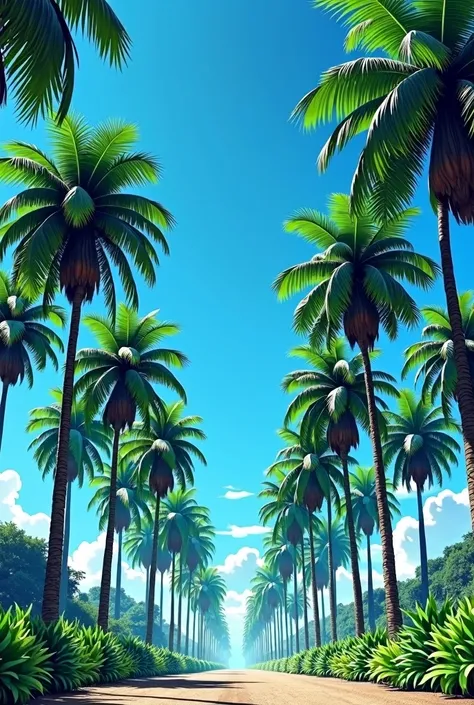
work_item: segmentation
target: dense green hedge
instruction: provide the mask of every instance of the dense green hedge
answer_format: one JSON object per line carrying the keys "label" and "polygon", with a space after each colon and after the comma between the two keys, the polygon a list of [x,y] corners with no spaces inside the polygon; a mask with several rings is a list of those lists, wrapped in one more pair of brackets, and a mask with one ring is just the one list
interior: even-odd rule
{"label": "dense green hedge", "polygon": [[29,612],[16,607],[5,612],[0,607],[0,705],[14,705],[27,702],[36,695],[74,690],[80,687],[112,682],[129,678],[198,672],[223,667],[219,665],[170,652],[166,649],[148,646],[137,637],[121,638],[95,627],[86,628],[78,623],[71,623],[62,619],[53,624],[46,625],[40,620],[31,618]]}
{"label": "dense green hedge", "polygon": [[385,629],[365,634],[361,637],[348,637],[343,640],[305,651],[288,658],[268,662],[253,667],[259,669],[326,677],[335,677],[349,680],[372,681],[387,684],[398,688],[440,691],[446,694],[474,695],[474,597],[466,598],[456,606],[449,599],[439,607],[433,598],[429,598],[425,610],[418,606],[416,611],[407,613],[407,622],[395,640],[388,640]]}

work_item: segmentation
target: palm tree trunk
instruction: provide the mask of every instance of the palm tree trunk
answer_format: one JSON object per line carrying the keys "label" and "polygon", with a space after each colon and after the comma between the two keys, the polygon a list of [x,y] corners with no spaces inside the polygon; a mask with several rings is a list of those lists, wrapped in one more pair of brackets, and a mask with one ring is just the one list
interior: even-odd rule
{"label": "palm tree trunk", "polygon": [[60,597],[60,614],[64,613],[67,606],[67,601],[69,577],[68,570],[68,558],[70,538],[71,505],[72,483],[68,480],[67,489],[66,507],[65,516],[64,537],[64,541],[62,563],[61,574]]}
{"label": "palm tree trunk", "polygon": [[74,372],[82,304],[84,297],[84,292],[81,287],[77,287],[73,299],[63,385],[56,468],[53,490],[50,526],[42,608],[42,619],[47,623],[58,620],[59,614],[60,580],[62,562],[63,544],[64,520],[68,477],[67,472],[71,415],[74,390]]}
{"label": "palm tree trunk", "polygon": [[278,650],[277,629],[276,608],[273,614],[273,630],[274,648],[275,658],[278,658]]}
{"label": "palm tree trunk", "polygon": [[326,641],[326,618],[325,614],[324,593],[324,589],[325,588],[321,587],[321,604],[322,626],[322,643],[323,645]]}
{"label": "palm tree trunk", "polygon": [[121,576],[122,572],[121,568],[122,556],[123,530],[124,529],[120,529],[118,536],[118,553],[116,573],[116,583],[115,604],[114,619],[120,619],[121,607]]}
{"label": "palm tree trunk", "polygon": [[356,636],[362,635],[365,631],[362,592],[356,535],[354,522],[348,465],[348,457],[347,453],[341,453],[341,458],[343,470],[344,487],[344,491],[346,510],[346,518],[349,540],[353,589],[354,599],[355,626]]}
{"label": "palm tree trunk", "polygon": [[146,585],[145,606],[145,619],[147,614],[148,609],[149,589],[150,569],[149,565],[146,569]]}
{"label": "palm tree trunk", "polygon": [[295,652],[295,648],[293,642],[293,617],[294,616],[290,615],[290,657],[291,655],[292,657]]}
{"label": "palm tree trunk", "polygon": [[287,581],[285,578],[284,583],[284,606],[285,622],[286,644],[286,653],[288,658],[290,655],[289,630],[288,619],[288,609],[287,590],[288,584],[287,586]]}
{"label": "palm tree trunk", "polygon": [[163,634],[163,609],[164,587],[164,573],[160,573],[160,629],[162,636]]}
{"label": "palm tree trunk", "polygon": [[333,642],[337,641],[336,603],[335,597],[334,582],[333,555],[332,544],[332,507],[330,498],[327,498],[327,510],[328,532],[328,561],[329,583],[330,611],[331,633],[331,638]]}
{"label": "palm tree trunk", "polygon": [[175,577],[175,559],[176,555],[173,551],[172,558],[172,565],[171,588],[171,612],[170,616],[169,637],[169,650],[173,652],[174,646],[174,629],[175,607],[175,593],[174,589]]}
{"label": "palm tree trunk", "polygon": [[177,652],[181,654],[181,640],[182,618],[182,555],[180,552],[179,561],[179,565],[178,588],[178,615],[177,638]]}
{"label": "palm tree trunk", "polygon": [[453,264],[450,240],[449,210],[446,202],[438,202],[438,229],[443,280],[452,335],[455,365],[457,373],[457,384],[456,388],[464,438],[468,491],[470,504],[471,524],[474,529],[474,396],[473,381],[470,371],[466,348]]}
{"label": "palm tree trunk", "polygon": [[186,636],[185,655],[189,655],[189,643],[190,621],[190,611],[191,595],[192,577],[193,573],[190,570],[189,583],[189,591],[187,601],[186,627]]}
{"label": "palm tree trunk", "polygon": [[420,558],[421,584],[421,602],[423,609],[425,606],[428,598],[429,586],[428,570],[427,549],[425,527],[422,497],[422,491],[421,487],[417,485],[417,504],[418,508],[419,530]]}
{"label": "palm tree trunk", "polygon": [[374,598],[373,579],[370,535],[367,533],[367,559],[368,581],[368,611],[369,627],[371,631],[375,631],[375,609]]}
{"label": "palm tree trunk", "polygon": [[284,658],[284,640],[283,619],[283,610],[282,605],[280,602],[279,611],[279,622],[280,644],[280,658]]}
{"label": "palm tree trunk", "polygon": [[148,599],[147,621],[146,632],[146,638],[145,640],[147,644],[152,644],[153,640],[154,620],[155,600],[156,578],[158,549],[159,529],[160,497],[157,493],[155,504],[155,511],[152,546],[152,551],[150,569],[150,581]]}
{"label": "palm tree trunk", "polygon": [[112,576],[112,566],[116,508],[117,478],[118,454],[120,434],[120,429],[114,429],[111,469],[109,495],[108,518],[105,546],[102,570],[97,624],[106,632],[108,629],[111,578]]}
{"label": "palm tree trunk", "polygon": [[196,619],[197,609],[193,610],[193,627],[192,648],[192,656],[194,659],[195,655],[196,635]]}
{"label": "palm tree trunk", "polygon": [[0,449],[1,449],[3,437],[5,416],[7,399],[8,392],[9,388],[9,383],[3,382],[1,398],[0,403]]}
{"label": "palm tree trunk", "polygon": [[298,606],[298,602],[297,579],[297,563],[296,546],[295,549],[295,562],[293,574],[294,582],[294,598],[295,616],[294,614],[295,622],[296,648],[296,652],[299,653],[300,649],[299,638],[299,629]]}
{"label": "palm tree trunk", "polygon": [[393,543],[393,538],[390,512],[387,499],[386,482],[380,434],[378,423],[370,358],[368,348],[361,348],[362,357],[364,365],[365,381],[369,416],[370,432],[373,454],[375,473],[377,505],[379,520],[379,530],[381,538],[385,600],[388,630],[390,637],[394,637],[403,624],[400,606]]}
{"label": "palm tree trunk", "polygon": [[313,517],[309,511],[309,527],[310,547],[311,569],[311,582],[312,590],[313,610],[315,637],[315,645],[319,647],[321,644],[321,638],[320,625],[319,610],[317,592],[316,567],[314,544],[314,540]]}
{"label": "palm tree trunk", "polygon": [[304,609],[303,613],[304,623],[305,649],[308,650],[309,648],[309,630],[308,609],[307,598],[306,575],[306,570],[304,552],[304,538],[302,534],[301,543],[302,567],[303,598],[303,603]]}

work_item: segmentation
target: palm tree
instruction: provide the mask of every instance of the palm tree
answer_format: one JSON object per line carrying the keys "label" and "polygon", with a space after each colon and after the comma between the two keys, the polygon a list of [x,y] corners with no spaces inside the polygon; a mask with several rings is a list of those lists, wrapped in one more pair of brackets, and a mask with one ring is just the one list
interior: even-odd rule
{"label": "palm tree", "polygon": [[[410,345],[405,351],[406,361],[402,371],[402,379],[416,368],[415,384],[421,376],[423,380],[421,392],[423,400],[430,400],[433,406],[439,393],[441,397],[441,405],[446,417],[451,417],[451,400],[458,400],[457,383],[457,374],[454,360],[452,334],[449,318],[447,311],[441,307],[430,305],[420,309],[426,324],[422,332],[422,341]],[[459,295],[459,306],[461,313],[463,331],[468,359],[472,378],[474,379],[474,312],[473,293],[469,291]]]}
{"label": "palm tree", "polygon": [[201,568],[196,575],[196,599],[200,612],[200,627],[199,644],[200,658],[205,658],[205,618],[210,612],[219,612],[219,606],[223,603],[226,592],[226,586],[223,578],[214,567]]}
{"label": "palm tree", "polygon": [[[370,53],[369,57],[360,58],[332,68],[323,74],[320,85],[301,100],[294,115],[303,119],[306,127],[314,127],[325,122],[335,114],[340,122],[319,155],[320,170],[325,169],[334,153],[343,148],[354,135],[367,131],[367,139],[358,163],[352,185],[352,199],[355,212],[361,214],[365,197],[370,195],[378,218],[392,217],[413,200],[419,179],[429,161],[429,191],[437,210],[439,241],[444,284],[453,343],[453,351],[458,380],[459,407],[466,444],[467,472],[472,522],[474,526],[474,388],[464,338],[451,249],[449,213],[462,223],[474,223],[474,148],[472,137],[474,125],[471,104],[474,94],[472,83],[474,74],[472,34],[474,30],[474,8],[470,2],[419,3],[414,0],[391,2],[389,10],[377,0],[372,0],[362,5],[356,0],[318,0],[318,5],[338,13],[350,28],[346,43],[348,50],[362,49]],[[372,55],[382,49],[383,57]]]}
{"label": "palm tree", "polygon": [[328,588],[330,583],[328,558],[327,545],[323,545],[322,541],[319,545],[319,554],[316,552],[316,575],[317,587],[320,591],[321,595],[321,639],[323,645],[326,641],[325,613],[324,594],[324,590]]}
{"label": "palm tree", "polygon": [[421,586],[421,600],[423,607],[428,599],[429,581],[428,583],[428,564],[422,495],[426,482],[430,488],[435,481],[441,487],[444,473],[450,478],[452,466],[458,463],[456,453],[460,452],[460,446],[450,434],[460,430],[458,424],[451,420],[445,418],[441,407],[435,407],[418,399],[411,390],[403,390],[400,395],[398,413],[385,412],[389,431],[384,447],[385,461],[388,466],[394,459],[394,477],[393,484],[396,489],[401,483],[411,492],[412,482],[416,487],[418,511],[420,552]]}
{"label": "palm tree", "polygon": [[[174,476],[175,474],[181,487],[194,484],[194,457],[206,466],[206,460],[203,454],[190,439],[205,440],[206,436],[198,426],[203,420],[198,416],[183,416],[184,402],[176,402],[168,405],[164,404],[151,415],[149,425],[134,427],[130,439],[123,444],[123,450],[125,457],[139,461],[138,471],[140,484],[148,483],[151,489],[156,495],[153,546],[150,580],[146,639],[148,644],[153,642],[155,583],[158,549],[160,502],[174,488]],[[172,351],[168,351],[173,359]]]}
{"label": "palm tree", "polygon": [[[71,517],[72,484],[77,478],[79,487],[83,486],[85,473],[90,481],[94,476],[103,474],[103,465],[100,452],[110,453],[110,435],[102,423],[95,420],[86,423],[84,411],[84,399],[75,398],[71,409],[71,425],[69,441],[68,470],[68,481],[64,533],[64,546],[61,573],[60,612],[63,613],[66,608],[68,580],[68,563]],[[62,394],[60,389],[56,388],[50,391],[55,402],[48,406],[35,408],[30,411],[30,419],[25,430],[32,433],[41,432],[29,445],[29,450],[34,450],[34,458],[42,472],[43,478],[55,471],[61,414]]]}
{"label": "palm tree", "polygon": [[176,554],[180,554],[180,578],[181,576],[181,552],[186,546],[191,536],[196,535],[201,522],[208,524],[208,510],[198,505],[195,499],[195,490],[182,488],[168,494],[161,504],[162,511],[161,522],[162,526],[161,537],[162,543],[172,555],[172,569],[170,586],[171,590],[171,609],[169,639],[169,650],[174,651],[175,590],[176,582],[175,572],[176,568]]}
{"label": "palm tree", "polygon": [[2,59],[0,66],[0,105],[6,105],[9,89],[15,93],[17,110],[21,119],[34,123],[38,116],[47,114],[58,101],[58,119],[62,120],[68,112],[73,93],[76,65],[79,59],[71,32],[80,28],[95,45],[101,57],[120,67],[124,64],[129,54],[130,42],[129,36],[110,5],[105,0],[99,3],[64,0],[58,3],[53,0],[42,0],[32,3],[27,0],[18,0],[13,3],[4,0],[0,3],[3,29],[0,41],[0,52]]}
{"label": "palm tree", "polygon": [[418,322],[418,310],[415,302],[399,282],[404,281],[426,288],[432,285],[438,268],[433,261],[414,252],[412,245],[402,236],[416,211],[411,210],[398,213],[381,226],[371,217],[369,209],[357,216],[351,210],[349,196],[334,193],[329,199],[329,217],[316,211],[302,210],[286,223],[287,230],[298,233],[309,242],[323,249],[311,261],[291,267],[280,274],[274,285],[280,297],[285,298],[310,286],[314,287],[295,310],[294,325],[297,332],[310,335],[310,343],[318,348],[325,341],[335,338],[342,327],[351,346],[358,345],[362,356],[366,386],[370,431],[376,476],[384,570],[384,579],[388,630],[393,637],[402,624],[402,617],[399,603],[391,525],[386,494],[386,483],[370,356],[381,326],[391,340],[396,339],[399,323],[411,326]]}
{"label": "palm tree", "polygon": [[264,540],[264,547],[265,549],[264,560],[269,566],[271,570],[277,569],[283,583],[283,600],[282,604],[284,608],[287,658],[290,656],[290,645],[288,615],[287,605],[288,599],[288,583],[293,573],[296,569],[296,564],[294,547],[288,542],[280,529],[276,538],[272,535],[267,536]]}
{"label": "palm tree", "polygon": [[291,629],[290,638],[293,645],[292,622],[295,621],[295,630],[296,652],[299,653],[299,637],[298,626],[301,619],[307,606],[307,600],[304,594],[302,584],[295,593],[294,590],[288,594],[287,608],[290,616],[290,623]]}
{"label": "palm tree", "polygon": [[41,292],[45,305],[50,305],[59,289],[64,292],[72,308],[63,384],[63,397],[56,472],[54,483],[43,604],[43,617],[46,622],[57,620],[59,613],[59,579],[62,561],[64,516],[66,498],[69,437],[77,343],[83,303],[91,301],[102,284],[106,305],[113,320],[116,309],[115,283],[110,264],[115,266],[126,297],[134,307],[138,308],[138,295],[131,263],[150,286],[155,284],[155,269],[158,259],[152,240],[159,243],[166,253],[169,248],[161,229],[173,224],[172,216],[156,201],[122,191],[158,181],[160,171],[156,160],[148,154],[132,151],[138,139],[135,126],[119,122],[107,122],[92,130],[81,117],[67,117],[59,127],[50,121],[52,157],[33,145],[17,142],[7,145],[8,156],[0,160],[0,180],[23,185],[25,189],[5,203],[0,210],[0,224],[5,222],[0,243],[0,259],[14,245],[14,269],[18,274],[18,283],[25,295],[34,300]]}
{"label": "palm tree", "polygon": [[213,540],[215,536],[215,530],[213,526],[202,521],[198,520],[197,524],[195,527],[196,535],[190,537],[186,545],[184,558],[187,570],[187,574],[183,581],[182,590],[187,596],[186,632],[185,651],[185,655],[188,655],[189,651],[190,619],[190,611],[193,594],[194,576],[197,569],[207,567],[215,551]]}
{"label": "palm tree", "polygon": [[65,320],[64,310],[57,306],[40,307],[23,295],[11,276],[0,270],[0,379],[2,383],[2,391],[0,401],[0,449],[2,445],[7,398],[10,387],[23,382],[25,375],[30,389],[33,385],[33,369],[32,358],[37,369],[44,370],[49,359],[57,372],[58,362],[54,347],[63,352],[63,345],[59,336],[43,322],[50,322],[63,327]]}
{"label": "palm tree", "polygon": [[257,601],[261,609],[268,608],[272,616],[273,626],[273,638],[275,658],[283,657],[283,646],[278,634],[278,620],[277,615],[279,606],[283,603],[283,582],[277,567],[274,563],[273,568],[266,564],[257,569],[255,577],[251,581],[252,591],[255,593]]}
{"label": "palm tree", "polygon": [[153,522],[142,517],[139,524],[133,523],[128,530],[123,543],[123,548],[131,563],[131,568],[144,567],[146,574],[146,592],[145,605],[147,610],[148,600],[149,577],[151,562],[152,545],[153,535]]}
{"label": "palm tree", "polygon": [[[151,521],[151,515],[147,502],[149,498],[146,491],[137,484],[134,465],[123,460],[119,461],[116,473],[115,512],[114,527],[118,537],[118,550],[114,615],[114,619],[120,619],[123,532],[128,530],[133,522],[140,529],[142,514],[147,522]],[[99,516],[99,530],[103,531],[108,527],[111,498],[112,471],[111,467],[106,466],[102,475],[97,476],[91,481],[90,486],[97,489],[89,503],[88,508],[96,507],[96,511]]]}
{"label": "palm tree", "polygon": [[85,415],[92,420],[103,406],[103,423],[113,430],[113,443],[111,464],[110,497],[105,551],[101,582],[98,622],[102,628],[107,629],[115,519],[116,491],[116,480],[119,452],[119,441],[124,428],[133,426],[138,412],[145,425],[149,427],[152,410],[158,411],[163,404],[152,384],[160,384],[173,390],[185,400],[185,391],[167,365],[181,367],[188,361],[183,354],[175,350],[155,347],[165,338],[178,332],[178,327],[174,324],[158,321],[153,312],[142,318],[132,309],[120,303],[115,322],[93,314],[83,320],[102,347],[98,349],[88,348],[78,352],[76,365],[78,372],[83,374],[76,384],[77,393],[85,395]]}
{"label": "palm tree", "polygon": [[[366,538],[368,574],[368,617],[370,630],[375,630],[375,612],[373,582],[371,550],[371,538],[375,528],[378,532],[380,527],[377,496],[375,471],[373,467],[367,468],[357,467],[350,475],[352,504],[354,519],[357,530],[362,532]],[[392,491],[392,484],[388,479],[386,483],[387,493],[387,501],[391,517],[400,513],[398,501]]]}
{"label": "palm tree", "polygon": [[[350,499],[350,489],[348,459],[351,450],[358,447],[359,441],[358,421],[365,430],[369,429],[366,393],[362,359],[360,355],[349,357],[346,342],[342,337],[332,342],[328,350],[319,350],[309,345],[298,346],[291,351],[292,356],[302,358],[310,364],[312,369],[300,370],[290,373],[283,380],[283,389],[288,392],[298,391],[297,395],[290,405],[285,418],[285,424],[293,422],[299,415],[303,414],[301,425],[304,433],[313,428],[314,433],[326,434],[330,447],[341,459],[343,473],[345,502],[347,508],[346,517],[351,550],[351,565],[354,600],[356,634],[361,635],[364,630],[364,622],[362,596],[356,536]],[[394,386],[395,379],[390,375],[380,371],[372,370],[374,391],[396,396],[398,392]],[[381,397],[375,396],[377,407],[384,409],[388,408]],[[383,418],[379,415],[379,425],[383,423]]]}

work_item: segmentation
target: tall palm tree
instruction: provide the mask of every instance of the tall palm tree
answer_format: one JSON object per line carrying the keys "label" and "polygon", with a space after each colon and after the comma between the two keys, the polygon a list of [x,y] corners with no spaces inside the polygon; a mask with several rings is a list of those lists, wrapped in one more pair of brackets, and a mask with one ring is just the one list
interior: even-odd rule
{"label": "tall palm tree", "polygon": [[[288,595],[287,607],[290,617],[291,632],[292,630],[293,620],[295,624],[295,632],[296,652],[299,653],[299,635],[298,631],[300,622],[305,610],[307,607],[307,598],[305,602],[305,597],[302,584],[300,585],[295,593],[294,589]],[[290,632],[290,638],[293,644],[293,636]]]}
{"label": "tall palm tree", "polygon": [[278,622],[278,609],[283,600],[283,581],[275,563],[272,568],[268,565],[264,565],[257,569],[255,576],[251,581],[252,591],[255,593],[257,601],[261,608],[268,608],[272,616],[273,630],[273,641],[275,654],[275,658],[282,657],[282,644],[279,637]]}
{"label": "tall palm tree", "polygon": [[156,495],[153,546],[150,580],[146,639],[148,644],[153,642],[153,634],[156,568],[157,564],[160,510],[160,501],[174,488],[174,475],[176,476],[181,487],[194,484],[194,457],[206,466],[206,459],[200,450],[190,439],[205,440],[206,436],[198,426],[203,420],[198,416],[183,416],[184,402],[176,402],[171,404],[162,404],[150,417],[149,425],[134,427],[130,439],[123,444],[124,456],[139,461],[138,471],[140,484],[148,483],[152,491]]}
{"label": "tall palm tree", "polygon": [[431,487],[435,481],[441,487],[444,473],[451,477],[451,467],[458,464],[456,453],[460,453],[460,446],[451,434],[460,431],[458,424],[451,420],[445,418],[441,407],[435,407],[418,399],[411,390],[403,390],[400,395],[398,413],[385,412],[389,431],[384,447],[385,461],[388,466],[394,460],[394,488],[399,487],[401,483],[411,492],[413,482],[416,488],[418,512],[420,552],[421,584],[421,600],[423,607],[428,599],[429,582],[428,577],[428,562],[422,496],[426,483]]}
{"label": "tall palm tree", "polygon": [[196,534],[190,537],[186,545],[184,559],[187,570],[187,575],[184,580],[182,587],[183,593],[187,595],[186,633],[185,638],[185,655],[189,654],[190,616],[191,603],[193,599],[193,594],[194,577],[197,569],[207,567],[215,551],[214,541],[215,531],[214,527],[199,519],[195,528]]}
{"label": "tall palm tree", "polygon": [[327,568],[329,576],[329,584],[331,611],[331,624],[332,640],[334,641],[334,635],[337,635],[337,590],[336,571],[341,567],[347,567],[350,561],[350,546],[345,523],[339,517],[331,518],[321,520],[320,527],[315,542],[315,552],[318,557],[318,563],[327,563]]}
{"label": "tall palm tree", "polygon": [[42,0],[32,3],[27,0],[17,0],[13,3],[6,0],[1,0],[0,8],[3,30],[0,37],[0,105],[6,104],[8,94],[11,89],[15,96],[17,110],[21,119],[34,123],[39,115],[45,116],[58,102],[58,119],[62,120],[68,112],[73,93],[78,56],[72,33],[79,27],[93,43],[102,58],[119,67],[124,64],[129,54],[130,42],[129,36],[110,5],[105,0],[100,2],[77,2],[73,0]]}
{"label": "tall palm tree", "polygon": [[[360,635],[364,630],[363,606],[356,536],[350,499],[350,487],[348,461],[350,450],[358,447],[359,441],[358,422],[364,429],[369,430],[367,400],[362,359],[360,355],[349,356],[345,339],[339,338],[332,342],[329,349],[317,349],[309,345],[298,346],[291,351],[292,356],[302,358],[310,364],[313,369],[297,370],[285,376],[282,386],[284,390],[290,392],[298,392],[288,409],[284,423],[291,423],[302,414],[302,428],[305,433],[311,428],[316,433],[325,433],[331,448],[339,457],[342,462],[347,525],[351,549],[351,566],[354,600],[356,634]],[[395,379],[389,374],[373,369],[372,374],[375,392],[382,392],[395,397],[398,393],[394,385]],[[377,407],[383,409],[388,408],[383,400],[379,396],[375,396]],[[379,425],[383,423],[383,418],[379,415]]]}
{"label": "tall palm tree", "polygon": [[84,319],[85,324],[94,335],[101,349],[87,348],[78,352],[76,366],[78,373],[83,373],[76,385],[77,393],[85,395],[85,413],[88,418],[94,418],[102,406],[104,424],[113,430],[113,442],[111,463],[110,498],[99,607],[98,624],[107,630],[115,520],[116,486],[120,436],[126,427],[132,428],[138,412],[146,427],[150,425],[151,411],[158,412],[163,404],[152,383],[168,387],[185,399],[185,391],[167,365],[182,367],[188,360],[179,351],[156,347],[163,339],[178,332],[178,327],[174,324],[157,321],[154,311],[142,318],[132,309],[120,303],[115,322],[93,314]]}
{"label": "tall palm tree", "polygon": [[265,536],[264,543],[265,552],[264,560],[273,571],[276,567],[283,583],[283,600],[282,604],[284,609],[285,621],[286,647],[287,657],[290,657],[290,645],[288,615],[287,605],[288,599],[288,583],[296,569],[296,558],[294,548],[286,539],[281,529],[275,539],[273,535]]}
{"label": "tall palm tree", "polygon": [[[62,614],[66,608],[68,580],[68,563],[71,517],[72,485],[77,478],[79,487],[83,486],[85,474],[91,482],[95,475],[100,475],[104,472],[101,452],[108,454],[110,450],[110,433],[98,420],[86,421],[84,410],[84,399],[75,398],[71,409],[71,425],[69,441],[67,498],[66,503],[63,558],[61,572],[60,610]],[[35,408],[30,411],[30,417],[26,430],[32,433],[41,432],[29,445],[29,450],[34,450],[34,458],[42,472],[43,478],[55,471],[61,414],[62,393],[60,389],[56,388],[50,391],[55,402],[47,406]]]}
{"label": "tall palm tree", "polygon": [[[376,487],[375,471],[373,467],[367,468],[357,467],[350,475],[352,504],[354,519],[357,530],[363,533],[366,538],[368,577],[368,617],[370,630],[375,630],[375,612],[373,582],[371,548],[371,539],[374,529],[378,531],[380,527]],[[400,513],[399,504],[392,490],[392,484],[388,479],[386,483],[387,495],[387,501],[391,517]]]}
{"label": "tall palm tree", "polygon": [[[119,620],[121,608],[121,586],[123,535],[130,527],[133,522],[139,529],[141,524],[141,516],[143,515],[147,523],[151,521],[151,514],[147,504],[149,498],[145,489],[137,484],[134,465],[122,460],[118,463],[116,478],[115,509],[114,527],[118,538],[118,550],[116,574],[116,590],[115,595],[114,618]],[[97,476],[90,482],[90,486],[97,489],[89,502],[88,508],[96,507],[96,511],[99,516],[99,530],[103,531],[107,528],[109,520],[111,496],[112,472],[111,467],[105,466],[103,474]]]}
{"label": "tall palm tree", "polygon": [[[405,351],[406,360],[402,372],[402,379],[410,372],[417,368],[415,384],[421,376],[424,380],[421,391],[423,400],[430,400],[434,406],[439,393],[441,398],[441,405],[446,417],[451,417],[451,400],[458,400],[457,379],[451,328],[448,314],[446,310],[439,306],[431,305],[422,308],[421,313],[426,324],[422,332],[422,341],[410,345]],[[462,320],[462,325],[471,375],[474,381],[474,310],[473,293],[469,291],[459,295],[459,304]]]}
{"label": "tall palm tree", "polygon": [[223,603],[226,592],[226,583],[215,567],[201,568],[196,575],[196,598],[201,617],[200,622],[200,629],[199,642],[201,658],[205,658],[204,644],[205,634],[205,617],[211,612],[219,611],[219,606]]}
{"label": "tall palm tree", "polygon": [[274,286],[280,297],[285,298],[311,286],[312,290],[301,302],[295,311],[294,326],[297,332],[310,335],[311,344],[317,346],[336,337],[342,327],[351,346],[358,345],[363,361],[368,405],[369,423],[377,485],[386,600],[387,623],[390,634],[394,635],[403,623],[399,602],[391,524],[386,495],[386,483],[370,356],[381,326],[391,340],[396,339],[399,323],[411,326],[418,322],[418,310],[415,302],[400,282],[405,281],[426,288],[432,285],[437,271],[435,262],[414,252],[411,244],[403,236],[416,211],[411,210],[398,213],[383,225],[374,220],[368,208],[357,216],[351,210],[349,196],[334,193],[329,199],[329,217],[319,212],[306,210],[300,211],[286,223],[287,230],[298,233],[306,240],[322,249],[312,260],[289,268],[279,275]]}
{"label": "tall palm tree", "polygon": [[[306,127],[316,127],[335,115],[340,122],[319,155],[319,169],[325,169],[334,153],[341,149],[357,134],[367,131],[367,139],[359,159],[352,185],[353,207],[358,214],[362,211],[364,199],[370,194],[378,218],[392,217],[412,201],[420,177],[429,163],[429,193],[436,205],[441,262],[458,379],[459,406],[466,445],[467,472],[472,522],[474,526],[474,391],[463,331],[451,249],[449,213],[462,223],[474,223],[474,114],[472,110],[474,72],[472,34],[474,30],[474,8],[470,2],[418,2],[414,0],[397,0],[388,7],[377,0],[361,3],[356,0],[317,0],[318,5],[338,14],[350,28],[346,43],[347,49],[368,51],[370,55],[332,68],[324,73],[319,86],[304,97],[295,110],[295,116],[302,118]],[[382,57],[372,55],[377,50],[384,52]]]}
{"label": "tall palm tree", "polygon": [[[157,568],[160,573],[160,630],[163,634],[163,612],[164,590],[164,574],[170,570],[172,559],[171,554],[168,549],[158,547],[157,564]],[[149,613],[149,597],[147,601],[148,608],[147,613],[147,618]]]}
{"label": "tall palm tree", "polygon": [[72,308],[63,383],[63,396],[56,472],[54,483],[43,604],[43,618],[48,623],[59,616],[59,577],[62,563],[64,517],[67,483],[67,467],[76,352],[82,308],[102,286],[106,305],[113,320],[116,309],[116,291],[111,265],[115,266],[127,300],[137,309],[138,297],[133,268],[142,275],[148,285],[154,285],[158,257],[152,241],[158,242],[167,254],[168,246],[162,230],[174,223],[171,214],[154,200],[125,191],[158,181],[160,170],[154,157],[134,150],[138,138],[135,126],[119,122],[107,122],[92,130],[81,117],[67,117],[60,127],[49,123],[53,156],[49,156],[36,147],[18,142],[10,143],[7,148],[8,156],[0,160],[0,180],[27,187],[4,204],[0,211],[0,225],[5,222],[0,243],[0,260],[10,247],[14,247],[14,269],[18,274],[18,284],[31,300],[42,294],[45,305],[50,305],[59,289],[64,292]]}
{"label": "tall palm tree", "polygon": [[33,364],[40,370],[44,370],[49,359],[57,372],[58,362],[54,347],[63,352],[64,348],[60,338],[45,322],[63,326],[65,322],[65,314],[62,308],[55,306],[44,307],[36,304],[22,294],[12,276],[0,270],[0,379],[2,383],[2,389],[0,401],[0,450],[2,445],[8,390],[26,377],[29,388],[33,387]]}
{"label": "tall palm tree", "polygon": [[190,537],[197,534],[198,528],[201,523],[209,524],[209,516],[207,508],[198,505],[195,499],[195,490],[182,488],[170,493],[161,503],[162,514],[160,522],[162,526],[161,537],[162,545],[167,547],[172,556],[172,569],[170,585],[171,593],[171,608],[169,638],[169,650],[174,651],[175,604],[176,568],[176,555],[179,554],[180,565],[179,570],[181,578],[181,552],[186,549]]}

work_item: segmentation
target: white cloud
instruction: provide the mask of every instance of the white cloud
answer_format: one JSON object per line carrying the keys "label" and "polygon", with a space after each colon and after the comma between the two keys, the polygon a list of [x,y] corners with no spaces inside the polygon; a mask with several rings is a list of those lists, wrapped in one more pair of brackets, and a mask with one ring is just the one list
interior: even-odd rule
{"label": "white cloud", "polygon": [[257,565],[263,565],[263,561],[260,557],[258,549],[247,547],[243,547],[236,553],[227,555],[222,565],[217,566],[217,570],[221,573],[228,574],[234,573],[236,569],[242,568],[243,565],[251,555],[255,556]]}
{"label": "white cloud", "polygon": [[443,504],[446,499],[451,499],[455,504],[469,507],[468,489],[464,488],[460,493],[454,493],[448,489],[441,491],[437,496],[430,497],[426,500],[423,508],[423,512],[426,526],[434,526],[436,523],[436,514],[440,513],[443,508]]}
{"label": "white cloud", "polygon": [[[336,572],[336,581],[342,581],[347,580],[352,583],[352,572],[348,570],[343,567],[339,567]],[[373,569],[372,571],[373,583],[375,588],[383,586],[383,575],[378,571]],[[367,571],[361,568],[360,575],[362,584],[364,589],[367,587],[368,580]]]}
{"label": "white cloud", "polygon": [[49,516],[42,512],[31,515],[24,511],[20,504],[17,503],[22,486],[22,482],[20,476],[16,471],[10,469],[0,473],[0,520],[5,521],[12,521],[20,528],[24,530],[30,535],[41,538],[47,538],[49,533],[50,520]]}
{"label": "white cloud", "polygon": [[235,525],[229,525],[227,530],[216,531],[216,535],[230,536],[234,538],[245,538],[252,535],[259,535],[268,533],[272,530],[267,527],[263,527],[258,525],[248,526],[243,527]]}
{"label": "white cloud", "polygon": [[[246,611],[246,604],[248,597],[252,596],[252,590],[247,589],[240,593],[230,589],[225,596],[224,607],[226,615],[231,616],[244,616]],[[228,604],[229,602],[235,604]]]}
{"label": "white cloud", "polygon": [[242,490],[243,491],[233,490],[227,490],[225,494],[223,496],[224,499],[233,500],[239,500],[253,496],[254,493]]}
{"label": "white cloud", "polygon": [[[85,577],[81,584],[81,589],[85,591],[94,586],[100,585],[106,534],[104,532],[98,536],[96,540],[89,542],[83,541],[72,554],[69,559],[69,564],[71,568],[81,571],[85,573]],[[144,584],[146,581],[146,574],[144,570],[131,568],[127,562],[122,560],[122,581],[126,580],[131,582],[138,581]],[[114,540],[114,553],[112,569],[113,576],[115,576],[117,561],[117,554],[118,544],[116,538]],[[128,586],[125,590],[130,594]],[[139,599],[143,599],[140,593]]]}
{"label": "white cloud", "polygon": [[416,485],[411,480],[410,486],[410,490],[409,492],[405,484],[402,484],[395,492],[396,497],[400,500],[408,498],[413,498],[416,494]]}

